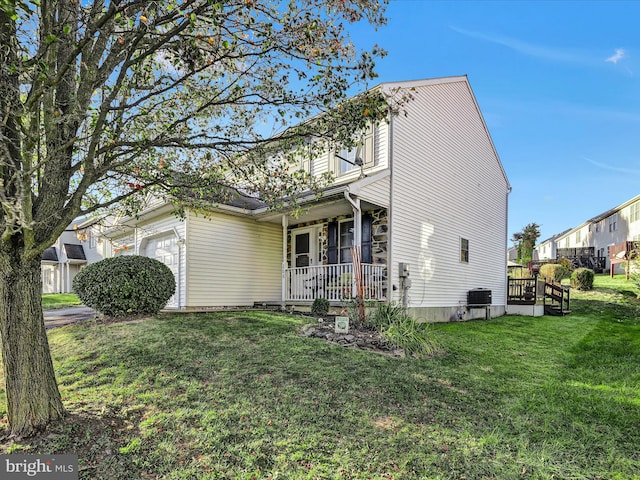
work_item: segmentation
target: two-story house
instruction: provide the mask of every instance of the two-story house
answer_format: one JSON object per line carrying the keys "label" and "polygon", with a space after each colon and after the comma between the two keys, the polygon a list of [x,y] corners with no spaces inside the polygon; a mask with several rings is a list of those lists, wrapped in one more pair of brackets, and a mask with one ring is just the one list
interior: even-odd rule
{"label": "two-story house", "polygon": [[542,241],[537,244],[534,250],[534,260],[539,260],[544,261],[551,260],[555,260],[557,256],[557,239],[562,236],[569,232],[569,230],[565,230],[559,234],[554,235],[551,237]]}
{"label": "two-story house", "polygon": [[536,247],[540,260],[544,259],[540,251],[548,245],[556,252],[547,257],[553,259],[564,257],[574,259],[575,266],[582,266],[602,271],[610,269],[613,262],[613,273],[621,273],[623,262],[617,261],[624,259],[624,249],[617,249],[622,255],[620,259],[616,259],[615,254],[612,250],[615,246],[631,241],[640,241],[640,194],[618,206],[596,216],[575,227],[553,237],[547,241],[541,243]]}
{"label": "two-story house", "polygon": [[[510,185],[466,76],[386,83],[377,86],[387,92],[405,89],[412,92],[404,113],[370,129],[359,149],[362,162],[356,162],[355,151],[330,147],[303,166],[316,175],[331,171],[335,181],[319,195],[311,194],[299,200],[305,211],[300,216],[286,210],[275,212],[256,199],[239,196],[233,201],[213,207],[206,217],[188,209],[183,220],[171,214],[171,206],[162,202],[152,205],[137,218],[125,219],[106,232],[116,256],[134,252],[161,260],[174,270],[178,289],[168,306],[183,309],[274,304],[290,307],[308,307],[315,298],[328,298],[336,308],[353,295],[357,277],[361,276],[367,300],[403,302],[419,317],[431,321],[447,321],[460,318],[484,317],[485,311],[467,307],[467,292],[482,288],[491,292],[490,310],[493,317],[505,314],[506,298],[507,199]],[[362,269],[354,269],[353,247],[359,247]]]}

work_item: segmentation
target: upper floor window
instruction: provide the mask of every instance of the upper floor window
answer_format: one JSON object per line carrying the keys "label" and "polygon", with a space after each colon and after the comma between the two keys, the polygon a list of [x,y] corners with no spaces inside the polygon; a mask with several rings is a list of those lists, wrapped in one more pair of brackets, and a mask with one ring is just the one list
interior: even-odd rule
{"label": "upper floor window", "polygon": [[352,148],[344,148],[335,151],[335,164],[334,171],[339,175],[346,174],[354,170],[375,165],[375,154],[374,150],[375,138],[374,140],[376,128],[369,126],[364,133],[359,138],[359,143]]}
{"label": "upper floor window", "polygon": [[460,238],[460,261],[463,263],[469,263],[469,240],[464,238]]}
{"label": "upper floor window", "polygon": [[612,216],[609,219],[609,232],[613,232],[617,230],[617,214]]}
{"label": "upper floor window", "polygon": [[577,231],[575,234],[575,240],[576,244],[580,243],[581,239],[581,231]]}
{"label": "upper floor window", "polygon": [[640,220],[640,202],[637,202],[630,206],[630,215],[629,219],[630,223]]}
{"label": "upper floor window", "polygon": [[337,156],[338,164],[338,173],[343,174],[347,173],[359,167],[358,162],[364,162],[362,158],[357,157],[362,154],[361,149],[356,147],[349,149],[343,149],[339,151]]}

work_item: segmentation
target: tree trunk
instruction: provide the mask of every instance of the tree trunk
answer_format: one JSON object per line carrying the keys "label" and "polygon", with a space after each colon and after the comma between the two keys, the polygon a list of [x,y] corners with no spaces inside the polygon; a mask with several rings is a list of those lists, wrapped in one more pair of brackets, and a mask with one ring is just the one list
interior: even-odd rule
{"label": "tree trunk", "polygon": [[40,259],[25,261],[18,251],[13,252],[4,250],[0,254],[0,329],[9,425],[11,435],[19,437],[28,436],[42,430],[52,421],[62,418],[64,410],[56,381],[45,327],[41,302],[41,270]]}

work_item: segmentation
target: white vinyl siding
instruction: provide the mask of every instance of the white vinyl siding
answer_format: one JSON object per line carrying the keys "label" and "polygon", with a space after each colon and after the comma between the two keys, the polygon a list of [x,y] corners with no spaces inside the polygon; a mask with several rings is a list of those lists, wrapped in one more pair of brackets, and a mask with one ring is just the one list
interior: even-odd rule
{"label": "white vinyl siding", "polygon": [[279,301],[281,297],[282,267],[282,226],[275,224],[261,223],[245,218],[215,213],[206,218],[189,213],[188,218],[188,235],[186,248],[188,265],[188,287],[187,307],[252,306],[254,302],[269,301]]}
{"label": "white vinyl siding", "polygon": [[390,203],[390,177],[388,176],[361,188],[358,195],[361,199],[382,207],[389,207]]}
{"label": "white vinyl siding", "polygon": [[[408,116],[400,115],[393,119],[391,165],[392,198],[391,217],[391,268],[389,284],[398,285],[398,262],[410,262],[412,286],[408,293],[410,307],[451,307],[466,303],[467,291],[476,288],[487,288],[491,290],[494,305],[506,305],[506,226],[508,183],[468,84],[464,79],[415,87],[412,98],[405,107]],[[467,239],[474,250],[467,265],[460,262],[460,237]],[[392,300],[399,301],[399,290],[395,290]]]}

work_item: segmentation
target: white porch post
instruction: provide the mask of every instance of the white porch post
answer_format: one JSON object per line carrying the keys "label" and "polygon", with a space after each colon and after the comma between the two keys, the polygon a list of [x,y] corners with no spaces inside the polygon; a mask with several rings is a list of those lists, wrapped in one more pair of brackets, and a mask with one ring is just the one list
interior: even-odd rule
{"label": "white porch post", "polygon": [[287,258],[287,240],[288,220],[286,215],[282,215],[282,237],[283,235],[282,244],[282,272],[281,293],[281,297],[282,307],[284,308],[286,304],[286,281],[287,269],[288,265]]}
{"label": "white porch post", "polygon": [[[362,229],[362,215],[360,199],[356,196],[355,200],[347,190],[344,195],[347,200],[351,205],[353,210],[354,216],[354,245],[361,253]],[[354,281],[352,287],[352,295],[355,297],[357,294],[357,287]],[[354,279],[356,278],[356,274],[354,270],[352,273]],[[353,263],[352,266],[353,269]]]}

